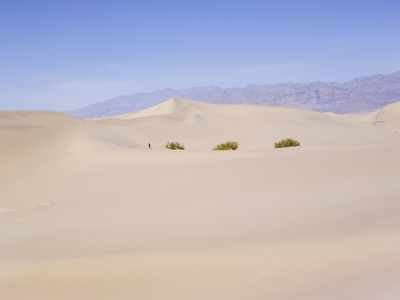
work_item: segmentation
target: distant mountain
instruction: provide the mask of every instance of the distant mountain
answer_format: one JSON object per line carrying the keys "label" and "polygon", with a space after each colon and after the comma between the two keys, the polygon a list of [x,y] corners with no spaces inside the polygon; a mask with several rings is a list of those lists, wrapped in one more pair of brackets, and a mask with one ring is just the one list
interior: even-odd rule
{"label": "distant mountain", "polygon": [[262,85],[251,85],[241,88],[220,88],[213,85],[179,90],[170,89],[158,90],[151,93],[138,93],[126,96],[122,96],[94,104],[68,112],[72,114],[84,118],[108,116],[139,110],[152,106],[175,96],[183,97],[213,103],[247,103],[306,108],[321,111],[329,111],[337,113],[356,113],[375,110],[390,103],[400,100],[400,71],[389,75],[377,75],[362,77],[343,83],[330,82],[289,83]]}

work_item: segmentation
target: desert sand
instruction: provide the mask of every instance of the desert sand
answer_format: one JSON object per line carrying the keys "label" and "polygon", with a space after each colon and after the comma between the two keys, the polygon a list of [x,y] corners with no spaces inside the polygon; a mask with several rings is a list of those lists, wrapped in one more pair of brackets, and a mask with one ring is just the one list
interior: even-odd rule
{"label": "desert sand", "polygon": [[[340,115],[293,108],[237,104],[212,104],[176,97],[148,109],[111,117],[84,120],[64,113],[48,111],[0,111],[0,300],[89,300],[93,299],[144,300],[297,300],[336,299],[369,300],[400,299],[400,102],[393,103],[374,112],[351,115]],[[301,143],[300,147],[274,149],[274,143],[284,138],[293,138]],[[230,140],[240,143],[237,151],[212,151],[213,146]],[[165,143],[175,141],[184,143],[184,151],[165,149]]]}

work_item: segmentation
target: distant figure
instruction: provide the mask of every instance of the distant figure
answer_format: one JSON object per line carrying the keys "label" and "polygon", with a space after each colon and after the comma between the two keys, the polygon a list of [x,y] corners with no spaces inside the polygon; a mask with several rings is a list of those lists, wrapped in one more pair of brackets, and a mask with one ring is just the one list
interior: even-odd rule
{"label": "distant figure", "polygon": [[151,146],[150,142],[149,144],[148,142],[148,149],[152,149]]}

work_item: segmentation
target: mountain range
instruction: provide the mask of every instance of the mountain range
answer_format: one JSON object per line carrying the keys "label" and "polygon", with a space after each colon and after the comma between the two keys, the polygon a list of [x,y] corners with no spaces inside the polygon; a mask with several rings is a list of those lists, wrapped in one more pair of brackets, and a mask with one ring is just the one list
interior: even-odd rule
{"label": "mountain range", "polygon": [[138,110],[153,106],[170,98],[177,96],[213,103],[241,103],[296,107],[315,110],[323,112],[329,111],[336,113],[357,113],[376,110],[390,103],[400,100],[400,71],[387,75],[376,75],[361,77],[344,83],[330,82],[289,83],[258,85],[251,85],[240,88],[220,88],[212,85],[178,90],[172,89],[160,89],[150,93],[136,93],[131,95],[121,96],[67,112],[73,115],[83,118],[89,118],[115,115]]}

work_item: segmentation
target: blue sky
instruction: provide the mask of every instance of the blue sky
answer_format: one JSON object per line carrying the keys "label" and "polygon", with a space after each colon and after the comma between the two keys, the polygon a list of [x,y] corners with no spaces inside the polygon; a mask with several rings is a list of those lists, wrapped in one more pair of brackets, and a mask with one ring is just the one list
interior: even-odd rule
{"label": "blue sky", "polygon": [[334,0],[281,0],[277,1],[261,0],[112,0],[72,0],[68,1],[46,0],[0,1],[0,109],[35,109],[70,110],[118,96],[167,88],[181,89],[212,84],[221,87],[243,87],[250,84],[268,84],[286,82],[335,81],[344,82],[360,76],[379,74],[389,74],[400,70],[400,0]]}

